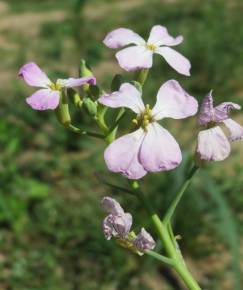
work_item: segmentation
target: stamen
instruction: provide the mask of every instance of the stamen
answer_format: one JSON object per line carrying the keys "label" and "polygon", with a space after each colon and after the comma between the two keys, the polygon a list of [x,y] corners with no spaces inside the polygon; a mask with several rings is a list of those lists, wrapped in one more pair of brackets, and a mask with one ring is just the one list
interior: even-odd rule
{"label": "stamen", "polygon": [[153,52],[155,52],[156,49],[156,45],[147,43],[146,45],[147,46],[145,47]]}
{"label": "stamen", "polygon": [[150,108],[149,104],[146,104],[145,109],[142,113],[137,116],[137,118],[132,120],[132,123],[139,127],[143,128],[145,132],[147,132],[147,128],[150,123],[154,122],[152,115],[152,110]]}
{"label": "stamen", "polygon": [[50,87],[51,90],[60,91],[62,89],[62,85],[59,83],[51,83],[49,87]]}

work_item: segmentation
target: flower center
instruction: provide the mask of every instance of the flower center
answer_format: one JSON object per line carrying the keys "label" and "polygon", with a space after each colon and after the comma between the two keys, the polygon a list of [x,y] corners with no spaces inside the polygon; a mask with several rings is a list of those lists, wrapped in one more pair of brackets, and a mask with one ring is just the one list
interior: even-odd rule
{"label": "flower center", "polygon": [[50,88],[51,90],[60,91],[62,87],[60,83],[56,82],[58,83],[52,83],[50,84]]}
{"label": "flower center", "polygon": [[147,46],[145,47],[153,52],[155,52],[156,49],[156,45],[147,43],[146,45]]}
{"label": "flower center", "polygon": [[147,133],[147,127],[149,124],[150,123],[154,122],[154,120],[152,114],[152,110],[151,110],[149,105],[147,104],[145,107],[145,108],[144,112],[138,115],[137,114],[137,118],[132,120],[132,122],[138,127],[142,127]]}

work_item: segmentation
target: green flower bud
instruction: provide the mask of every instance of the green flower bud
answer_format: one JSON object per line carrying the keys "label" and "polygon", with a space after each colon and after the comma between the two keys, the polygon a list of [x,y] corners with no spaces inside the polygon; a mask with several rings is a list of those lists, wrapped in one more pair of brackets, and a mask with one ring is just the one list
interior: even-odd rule
{"label": "green flower bud", "polygon": [[113,79],[111,83],[111,89],[112,93],[114,91],[118,91],[122,83],[122,75],[118,74],[116,74]]}
{"label": "green flower bud", "polygon": [[66,127],[68,127],[70,125],[71,121],[70,113],[69,112],[69,108],[66,95],[64,93],[60,93],[60,101],[58,106],[55,110],[56,115],[57,119],[60,123],[62,125]]}
{"label": "green flower bud", "polygon": [[83,103],[83,105],[88,114],[92,116],[96,116],[97,114],[97,103],[93,101],[89,98],[84,98]]}

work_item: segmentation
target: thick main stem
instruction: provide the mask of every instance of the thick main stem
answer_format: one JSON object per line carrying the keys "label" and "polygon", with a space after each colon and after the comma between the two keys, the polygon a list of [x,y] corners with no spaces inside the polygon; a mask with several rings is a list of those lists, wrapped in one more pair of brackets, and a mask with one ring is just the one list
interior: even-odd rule
{"label": "thick main stem", "polygon": [[188,288],[190,290],[201,290],[201,288],[200,287],[187,268],[179,250],[175,246],[173,241],[170,236],[170,234],[168,230],[168,228],[165,223],[161,221],[161,220],[154,210],[153,210],[144,193],[139,190],[138,189],[138,185],[136,182],[133,186],[134,189],[137,188],[137,196],[142,203],[145,207],[155,228],[156,229],[160,239],[164,246],[166,252],[169,258],[173,259],[173,267]]}

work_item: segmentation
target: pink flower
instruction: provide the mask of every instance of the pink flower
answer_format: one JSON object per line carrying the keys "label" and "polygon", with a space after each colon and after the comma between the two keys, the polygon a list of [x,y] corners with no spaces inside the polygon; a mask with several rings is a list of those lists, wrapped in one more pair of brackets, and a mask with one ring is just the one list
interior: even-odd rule
{"label": "pink flower", "polygon": [[[230,148],[230,144],[228,140],[233,141],[239,140],[243,138],[243,127],[236,122],[229,118],[230,110],[234,109],[238,110],[242,108],[237,104],[230,102],[225,102],[215,107],[214,108],[213,103],[212,90],[204,99],[199,113],[198,122],[201,125],[206,125],[207,129],[200,132],[198,136],[198,140],[197,151],[201,159],[211,161],[220,161],[226,159],[229,155],[231,150]],[[230,136],[227,138],[223,131],[217,124],[223,122],[229,130]]]}
{"label": "pink flower", "polygon": [[176,119],[182,119],[196,114],[198,107],[197,101],[191,96],[184,91],[177,81],[171,80],[165,83],[159,90],[157,96],[157,102],[151,111],[148,105],[144,106],[140,92],[132,85],[128,83],[122,84],[119,90],[110,94],[106,94],[100,97],[99,102],[111,108],[125,107],[129,108],[137,114],[137,118],[133,120],[137,128],[135,132],[128,134],[117,139],[108,146],[104,154],[105,161],[109,170],[120,173],[130,179],[137,179],[141,178],[149,172],[156,172],[173,169],[179,165],[182,159],[181,152],[178,144],[172,135],[168,131],[158,124],[158,120],[169,117]]}
{"label": "pink flower", "polygon": [[184,75],[190,76],[190,71],[191,65],[189,60],[175,50],[169,47],[180,44],[183,40],[182,36],[173,37],[169,35],[167,29],[161,25],[153,26],[149,37],[147,42],[141,37],[136,33],[129,29],[123,28],[119,28],[110,32],[105,38],[103,42],[107,47],[114,49],[120,48],[131,44],[135,44],[119,51],[116,55],[118,61],[120,66],[124,69],[128,71],[133,71],[138,70],[144,68],[151,68],[153,60],[153,54],[155,53],[161,55],[166,60],[168,64],[178,72]]}
{"label": "pink flower", "polygon": [[103,231],[106,239],[109,240],[113,237],[121,239],[125,239],[130,231],[132,224],[132,217],[130,213],[125,213],[121,206],[120,205],[116,200],[109,197],[104,197],[101,204],[102,206],[109,214],[104,220],[103,223]]}
{"label": "pink flower", "polygon": [[57,108],[60,99],[60,95],[63,88],[75,88],[87,83],[92,84],[96,84],[96,79],[93,77],[74,78],[62,79],[58,79],[54,84],[47,76],[35,63],[31,62],[26,64],[21,67],[18,74],[29,86],[38,87],[43,88],[36,91],[36,92],[26,99],[26,101],[33,109],[38,110],[45,110],[49,109],[53,110]]}
{"label": "pink flower", "polygon": [[138,250],[142,252],[149,250],[155,249],[154,248],[156,244],[154,240],[150,234],[143,228],[142,228],[140,232],[137,236],[133,241],[133,243]]}

